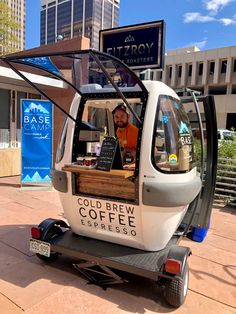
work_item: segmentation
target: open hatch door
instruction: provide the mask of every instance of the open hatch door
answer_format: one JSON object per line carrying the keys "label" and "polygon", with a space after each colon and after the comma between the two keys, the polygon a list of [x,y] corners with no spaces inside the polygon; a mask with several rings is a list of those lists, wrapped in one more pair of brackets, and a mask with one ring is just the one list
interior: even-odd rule
{"label": "open hatch door", "polygon": [[[217,163],[217,152],[218,148],[217,135],[217,127],[215,105],[213,96],[202,96],[197,92],[188,89],[181,92],[183,94],[190,94],[190,96],[182,96],[182,102],[188,115],[192,127],[193,139],[194,137],[195,158],[197,166],[202,182],[202,190],[195,200],[190,204],[188,212],[184,218],[183,223],[196,228],[208,229],[209,227],[214,195],[216,181]],[[181,94],[178,90],[177,94]]]}
{"label": "open hatch door", "polygon": [[102,95],[106,94],[115,95],[121,99],[141,126],[142,123],[137,114],[133,110],[129,103],[125,94],[130,93],[141,93],[146,95],[147,91],[142,82],[131,69],[118,59],[110,55],[90,49],[88,50],[41,54],[30,55],[16,54],[0,57],[0,61],[17,73],[19,77],[40,93],[44,97],[50,101],[60,110],[72,120],[76,122],[75,118],[64,108],[70,108],[71,101],[66,107],[63,101],[60,103],[54,99],[52,89],[57,90],[63,93],[70,93],[72,100],[76,93],[80,95],[80,97],[85,99],[90,98],[91,94],[98,94]]}

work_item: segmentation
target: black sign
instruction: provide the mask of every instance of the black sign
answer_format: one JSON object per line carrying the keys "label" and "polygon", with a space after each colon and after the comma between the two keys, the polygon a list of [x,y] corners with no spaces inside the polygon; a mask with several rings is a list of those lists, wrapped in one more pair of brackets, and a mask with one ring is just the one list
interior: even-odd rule
{"label": "black sign", "polygon": [[102,145],[100,155],[98,158],[97,165],[96,169],[100,170],[109,171],[112,169],[110,168],[119,169],[123,169],[121,155],[119,143],[118,139],[117,139],[113,137],[106,137],[103,142]]}
{"label": "black sign", "polygon": [[156,68],[164,68],[164,21],[158,21],[149,23],[129,26],[100,31],[100,41],[99,43],[100,51],[113,55],[125,63],[130,67],[135,69]]}

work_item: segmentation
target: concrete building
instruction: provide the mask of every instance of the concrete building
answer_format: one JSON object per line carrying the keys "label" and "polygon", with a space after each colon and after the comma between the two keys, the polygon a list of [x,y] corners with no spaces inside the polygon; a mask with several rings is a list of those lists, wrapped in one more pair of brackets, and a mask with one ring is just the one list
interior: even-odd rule
{"label": "concrete building", "polygon": [[41,0],[41,10],[40,43],[42,45],[53,43],[60,40],[71,39],[71,38],[84,36],[90,38],[90,47],[93,48],[98,49],[99,41],[99,30],[117,27],[119,23],[119,0],[45,0]]}
{"label": "concrete building", "polygon": [[150,78],[162,81],[174,89],[177,89],[186,87],[201,91],[204,95],[209,94],[215,95],[215,99],[217,115],[218,128],[225,128],[229,129],[232,127],[236,128],[236,46],[229,47],[200,51],[197,47],[185,48],[168,51],[165,57],[165,64],[164,71],[153,71]]}
{"label": "concrete building", "polygon": [[[14,35],[16,36],[17,40],[18,41],[11,42],[10,45],[13,49],[18,50],[24,50],[25,48],[25,0],[4,0],[4,1],[11,9],[15,17],[15,21],[20,25],[20,29],[16,31]],[[4,50],[1,46],[3,53],[4,51]]]}

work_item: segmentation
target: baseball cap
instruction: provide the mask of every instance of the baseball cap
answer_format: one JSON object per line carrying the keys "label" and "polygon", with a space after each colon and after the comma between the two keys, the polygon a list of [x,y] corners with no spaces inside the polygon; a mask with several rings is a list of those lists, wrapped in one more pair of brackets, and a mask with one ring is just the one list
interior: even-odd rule
{"label": "baseball cap", "polygon": [[115,107],[115,108],[112,112],[113,116],[114,115],[116,111],[125,111],[123,112],[127,113],[126,108],[126,106],[122,104],[119,104],[119,105]]}

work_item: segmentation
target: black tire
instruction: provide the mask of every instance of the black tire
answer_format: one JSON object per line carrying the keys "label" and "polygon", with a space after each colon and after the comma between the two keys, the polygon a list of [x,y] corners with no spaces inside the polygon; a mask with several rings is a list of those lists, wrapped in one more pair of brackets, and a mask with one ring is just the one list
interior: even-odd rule
{"label": "black tire", "polygon": [[[45,237],[45,238],[42,239],[42,241],[46,241],[46,242],[62,234],[63,232],[61,228],[57,226],[52,226]],[[36,254],[37,257],[42,260],[46,262],[51,262],[55,261],[58,257],[59,254],[56,252],[51,251],[49,257],[38,254]]]}
{"label": "black tire", "polygon": [[183,273],[181,277],[174,280],[167,279],[165,286],[164,294],[167,302],[171,305],[175,307],[178,307],[182,305],[185,301],[187,295],[189,279],[189,268],[187,263],[186,261],[185,267],[183,271]]}

